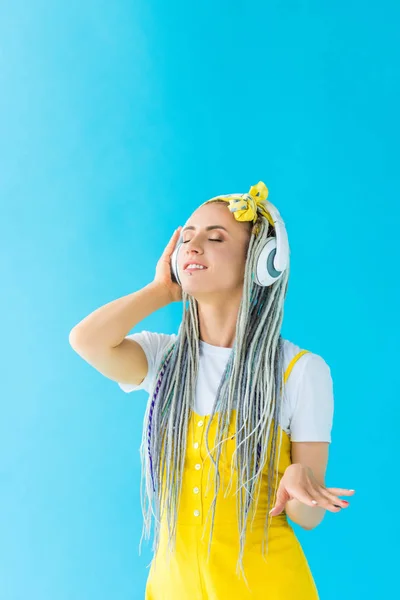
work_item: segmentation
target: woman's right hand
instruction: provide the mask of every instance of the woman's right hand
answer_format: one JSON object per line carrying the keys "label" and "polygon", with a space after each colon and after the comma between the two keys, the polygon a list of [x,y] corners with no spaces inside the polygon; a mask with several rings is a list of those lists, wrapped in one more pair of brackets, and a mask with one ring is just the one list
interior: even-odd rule
{"label": "woman's right hand", "polygon": [[153,282],[159,284],[167,288],[170,294],[172,303],[173,302],[182,300],[182,289],[180,285],[172,280],[171,273],[171,256],[177,244],[182,227],[180,226],[173,234],[163,252],[156,266],[156,274]]}

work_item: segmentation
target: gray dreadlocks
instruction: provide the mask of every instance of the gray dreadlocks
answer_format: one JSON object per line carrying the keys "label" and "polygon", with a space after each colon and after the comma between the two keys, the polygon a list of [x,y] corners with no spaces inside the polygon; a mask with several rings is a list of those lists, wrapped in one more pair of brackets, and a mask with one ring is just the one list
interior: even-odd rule
{"label": "gray dreadlocks", "polygon": [[[269,236],[275,235],[275,231],[260,213],[251,231],[246,260],[243,293],[237,319],[235,338],[231,353],[220,383],[206,433],[207,450],[215,468],[215,494],[212,506],[212,520],[208,551],[209,555],[212,538],[216,501],[220,484],[218,466],[223,442],[228,430],[232,409],[236,409],[236,445],[234,465],[238,479],[238,490],[246,490],[237,494],[237,508],[240,542],[238,565],[241,569],[248,516],[255,513],[263,468],[268,459],[268,508],[272,507],[271,496],[273,490],[274,470],[279,461],[281,442],[278,438],[278,426],[281,420],[283,367],[282,337],[280,333],[288,284],[289,264],[283,274],[272,286],[262,287],[253,282],[258,252]],[[141,500],[144,523],[143,534],[149,539],[152,512],[155,518],[154,552],[158,550],[162,507],[167,513],[170,552],[175,547],[176,525],[186,448],[187,434],[190,412],[193,408],[199,360],[199,325],[197,301],[183,290],[183,315],[176,340],[166,351],[160,363],[145,413],[142,442],[140,448],[142,465]],[[219,416],[215,447],[218,451],[214,461],[207,440],[213,415]],[[265,526],[266,541],[268,542],[268,514]],[[271,445],[268,453],[269,440]]]}

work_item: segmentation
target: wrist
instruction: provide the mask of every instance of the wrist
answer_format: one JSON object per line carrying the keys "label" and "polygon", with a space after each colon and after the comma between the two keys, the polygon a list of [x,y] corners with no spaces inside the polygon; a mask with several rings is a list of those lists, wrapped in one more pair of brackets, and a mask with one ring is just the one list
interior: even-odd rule
{"label": "wrist", "polygon": [[165,306],[174,301],[171,291],[167,286],[162,283],[156,281],[152,281],[145,287],[150,290],[157,298],[161,306]]}

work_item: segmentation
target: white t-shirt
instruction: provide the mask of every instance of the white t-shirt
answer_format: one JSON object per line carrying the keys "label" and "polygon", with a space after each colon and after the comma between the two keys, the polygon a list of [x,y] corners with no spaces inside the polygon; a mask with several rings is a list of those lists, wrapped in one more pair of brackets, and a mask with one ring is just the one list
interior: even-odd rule
{"label": "white t-shirt", "polygon": [[[330,368],[321,356],[307,351],[294,365],[286,383],[283,387],[283,399],[281,428],[288,433],[293,442],[321,441],[330,442],[334,408],[333,385]],[[199,366],[195,397],[195,412],[202,416],[211,414],[219,384],[232,349],[214,346],[199,340]],[[165,334],[146,331],[126,335],[140,344],[145,352],[149,366],[147,375],[140,385],[117,383],[124,392],[144,390],[150,394],[164,352],[177,338],[177,334]],[[284,339],[283,353],[283,367],[285,371],[293,357],[303,349],[288,340]]]}

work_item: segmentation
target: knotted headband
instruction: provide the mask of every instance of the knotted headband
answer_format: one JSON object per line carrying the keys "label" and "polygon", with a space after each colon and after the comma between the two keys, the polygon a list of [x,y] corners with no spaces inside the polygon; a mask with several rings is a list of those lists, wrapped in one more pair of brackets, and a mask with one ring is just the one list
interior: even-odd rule
{"label": "knotted headband", "polygon": [[259,213],[268,220],[272,227],[274,227],[274,222],[270,214],[267,210],[267,203],[265,202],[268,196],[268,189],[264,183],[261,181],[257,184],[252,186],[247,194],[232,194],[217,196],[204,202],[204,204],[218,200],[223,200],[228,202],[228,207],[237,221],[251,221],[255,224]]}

